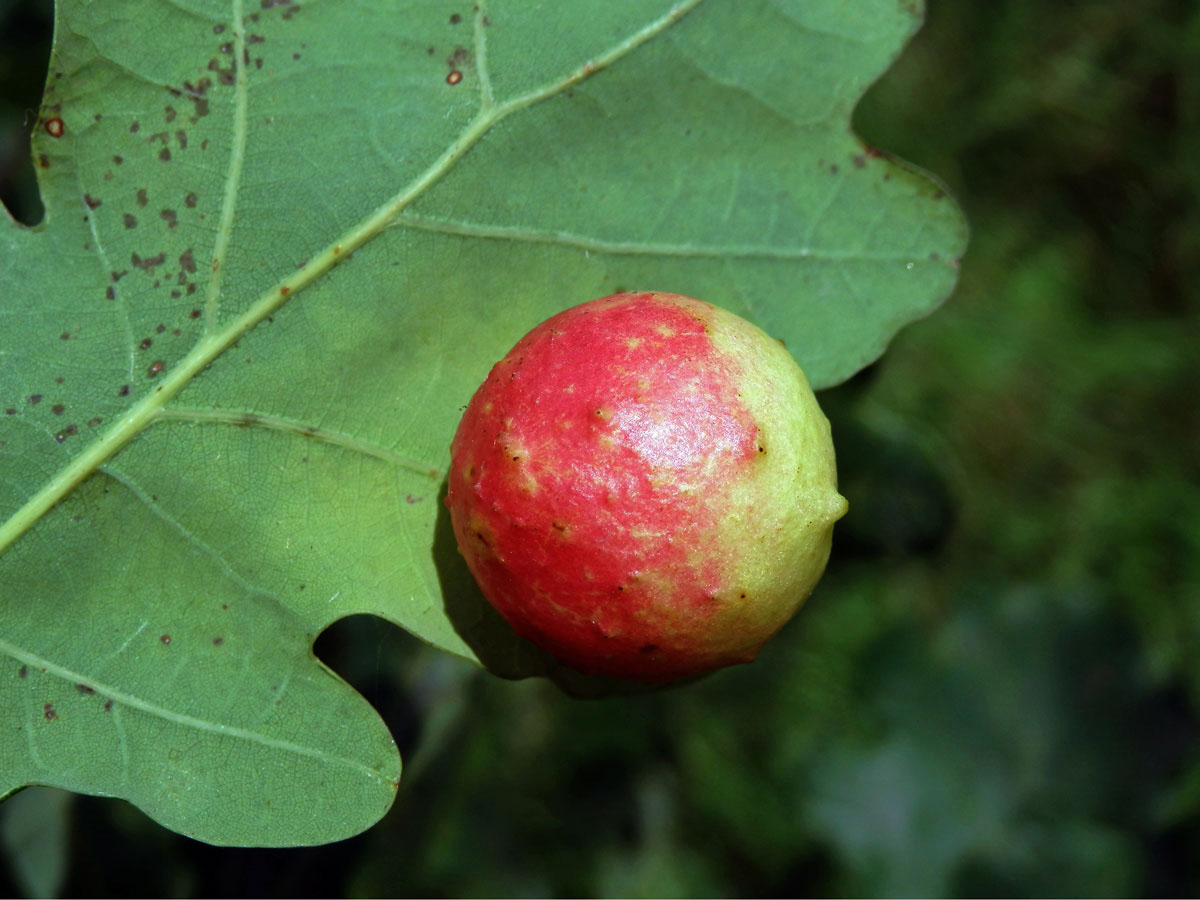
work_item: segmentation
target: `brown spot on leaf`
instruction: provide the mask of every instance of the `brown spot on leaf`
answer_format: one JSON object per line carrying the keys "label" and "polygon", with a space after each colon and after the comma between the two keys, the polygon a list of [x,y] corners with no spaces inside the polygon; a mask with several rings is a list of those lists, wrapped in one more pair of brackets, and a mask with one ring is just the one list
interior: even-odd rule
{"label": "brown spot on leaf", "polygon": [[147,368],[147,378],[154,378],[164,370],[165,366],[165,362],[161,360],[156,360]]}
{"label": "brown spot on leaf", "polygon": [[159,639],[162,644],[167,645],[171,644],[171,638],[169,634],[162,634]]}
{"label": "brown spot on leaf", "polygon": [[136,193],[136,202],[139,207],[145,207],[148,202],[148,195],[147,190],[143,188],[144,189],[138,189]]}
{"label": "brown spot on leaf", "polygon": [[462,80],[463,76],[461,72],[457,70],[452,70],[446,77],[446,83],[453,86],[459,84]]}
{"label": "brown spot on leaf", "polygon": [[138,268],[151,274],[154,268],[164,263],[166,258],[165,250],[153,257],[143,258],[137,253],[131,254],[131,264]]}
{"label": "brown spot on leaf", "polygon": [[197,195],[193,192],[189,192],[186,196],[184,201],[187,208],[194,208],[197,204]]}
{"label": "brown spot on leaf", "polygon": [[127,229],[134,229],[137,225],[137,221],[136,217],[129,213],[123,213],[123,219],[124,227]]}
{"label": "brown spot on leaf", "polygon": [[43,714],[46,721],[53,721],[58,719],[58,715],[52,703],[46,702],[43,706]]}
{"label": "brown spot on leaf", "polygon": [[56,404],[51,407],[52,414],[57,415],[62,415],[65,410],[65,406],[62,404]]}
{"label": "brown spot on leaf", "polygon": [[177,214],[174,210],[168,209],[164,209],[160,211],[160,218],[164,220],[167,224],[169,229],[174,229],[178,224]]}
{"label": "brown spot on leaf", "polygon": [[64,132],[64,126],[62,118],[57,116],[44,121],[44,128],[49,135],[54,138],[58,138],[62,136]]}
{"label": "brown spot on leaf", "polygon": [[86,206],[92,211],[102,205],[102,201],[96,198],[94,198],[89,194],[85,192],[83,199]]}
{"label": "brown spot on leaf", "polygon": [[164,109],[165,115],[165,119],[168,124],[173,122],[177,115],[177,111],[173,107],[168,105]]}
{"label": "brown spot on leaf", "polygon": [[76,685],[76,689],[81,693],[87,695],[91,695],[95,693],[95,689],[88,685],[80,683]]}
{"label": "brown spot on leaf", "polygon": [[160,151],[158,155],[159,160],[165,162],[169,162],[171,159],[171,154],[169,148],[163,147]]}
{"label": "brown spot on leaf", "polygon": [[35,406],[40,403],[43,398],[43,394],[31,394],[27,399],[29,404]]}

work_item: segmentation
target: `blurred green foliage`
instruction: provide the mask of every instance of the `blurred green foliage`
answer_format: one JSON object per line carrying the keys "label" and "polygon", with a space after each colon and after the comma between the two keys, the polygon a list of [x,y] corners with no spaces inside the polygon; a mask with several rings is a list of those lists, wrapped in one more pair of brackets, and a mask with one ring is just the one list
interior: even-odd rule
{"label": "blurred green foliage", "polygon": [[[931,2],[926,28],[860,107],[855,126],[869,142],[939,173],[965,207],[974,231],[957,294],[939,313],[903,333],[881,364],[821,397],[832,420],[849,515],[839,526],[829,573],[806,609],[755,662],[688,686],[631,699],[577,702],[542,681],[506,682],[478,672],[370,619],[347,619],[321,638],[317,651],[379,707],[405,753],[406,776],[394,809],[376,828],[346,843],[307,850],[256,851],[213,849],[165,832],[125,805],[86,797],[73,802],[65,892],[104,895],[432,896],[1197,895],[1200,891],[1200,431],[1195,398],[1200,376],[1200,7],[1184,0]],[[14,68],[30,53],[23,30],[38,14],[0,5],[6,203],[28,198],[28,183],[12,182],[13,129],[23,116]],[[21,891],[12,865],[0,872],[0,890]]]}

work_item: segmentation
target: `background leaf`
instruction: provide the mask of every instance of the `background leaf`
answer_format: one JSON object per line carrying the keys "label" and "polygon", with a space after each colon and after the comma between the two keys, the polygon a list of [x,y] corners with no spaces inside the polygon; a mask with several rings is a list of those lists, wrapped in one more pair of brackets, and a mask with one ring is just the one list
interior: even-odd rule
{"label": "background leaf", "polygon": [[497,357],[533,324],[564,307],[625,288],[661,288],[700,296],[754,318],[789,345],[818,387],[841,381],[878,355],[899,326],[931,310],[950,290],[966,234],[961,216],[936,183],[862,144],[847,129],[852,106],[916,27],[918,15],[908,4],[626,0],[545,8],[523,3],[264,3],[254,7],[213,3],[62,4],[34,149],[47,217],[33,230],[0,221],[0,296],[6,296],[0,352],[0,518],[0,653],[0,791],[35,782],[128,798],[166,825],[205,840],[233,844],[298,844],[334,840],[367,827],[390,805],[400,760],[378,715],[311,655],[315,635],[349,613],[372,612],[449,651],[511,676],[551,671],[550,662],[513,636],[478,597],[451,548],[439,497],[447,447],[461,407]]}

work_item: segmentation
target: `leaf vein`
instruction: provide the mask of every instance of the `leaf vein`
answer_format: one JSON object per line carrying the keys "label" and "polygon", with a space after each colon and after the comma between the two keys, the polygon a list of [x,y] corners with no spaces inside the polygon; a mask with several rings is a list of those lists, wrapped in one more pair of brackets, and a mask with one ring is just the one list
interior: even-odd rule
{"label": "leaf vein", "polygon": [[165,422],[174,421],[198,424],[220,424],[238,427],[256,427],[291,434],[325,443],[386,462],[398,468],[403,468],[434,479],[439,479],[442,473],[435,467],[389,449],[340,432],[311,425],[283,417],[235,410],[170,407],[159,410],[154,419]]}
{"label": "leaf vein", "polygon": [[276,738],[248,729],[207,720],[175,711],[163,706],[98,682],[88,676],[52,662],[0,638],[0,651],[25,664],[38,667],[47,673],[73,684],[85,683],[92,687],[95,693],[126,707],[183,727],[258,744],[269,749],[320,760],[354,770],[381,784],[391,784],[390,779],[360,761],[338,756],[320,749]]}

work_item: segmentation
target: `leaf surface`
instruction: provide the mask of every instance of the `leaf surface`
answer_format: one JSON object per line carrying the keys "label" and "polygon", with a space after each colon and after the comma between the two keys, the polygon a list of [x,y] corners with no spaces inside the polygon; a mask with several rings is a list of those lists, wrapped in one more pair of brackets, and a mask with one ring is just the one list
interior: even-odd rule
{"label": "leaf surface", "polygon": [[848,130],[853,105],[919,23],[913,4],[705,0],[610,0],[573,4],[415,2],[63,2],[33,151],[47,213],[36,229],[0,220],[0,776],[0,793],[32,782],[127,798],[169,827],[214,843],[288,845],[336,840],[369,826],[391,805],[400,765],[393,741],[371,707],[311,655],[314,637],[350,613],[372,612],[449,651],[511,676],[554,672],[553,663],[513,635],[481,599],[456,555],[441,502],[448,444],[462,407],[495,360],[533,324],[568,306],[623,289],[661,289],[702,297],[747,316],[787,343],[818,387],[841,381],[878,356],[898,327],[929,312],[950,292],[966,233],[960,213],[933,180],[868,148]]}

